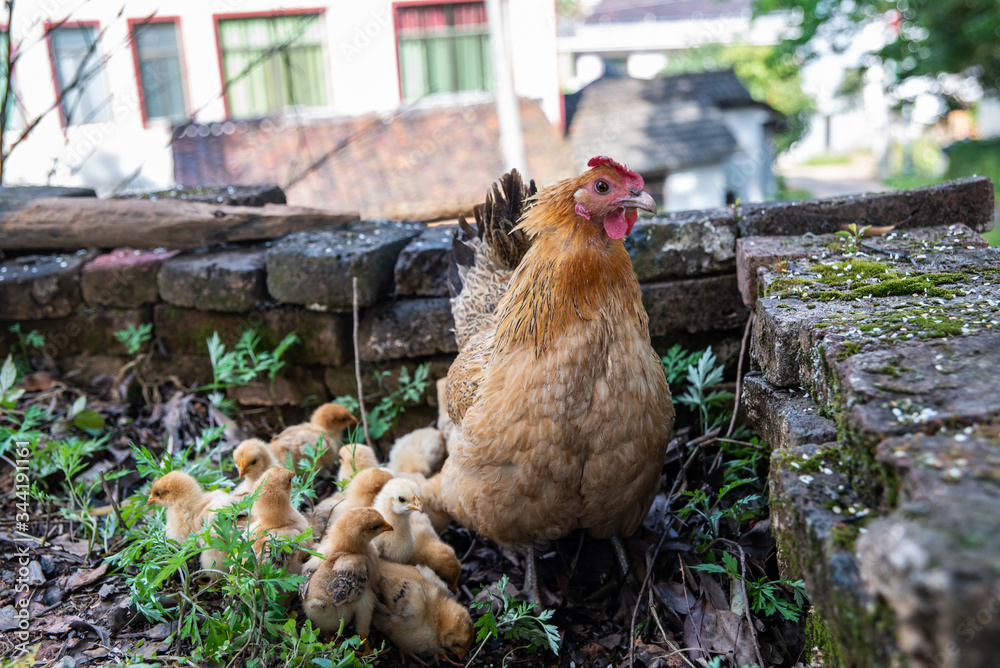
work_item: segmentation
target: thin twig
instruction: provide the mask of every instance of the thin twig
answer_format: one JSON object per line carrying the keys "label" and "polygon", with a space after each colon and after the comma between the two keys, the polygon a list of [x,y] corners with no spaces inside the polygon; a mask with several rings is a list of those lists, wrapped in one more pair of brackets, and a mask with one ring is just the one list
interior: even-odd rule
{"label": "thin twig", "polygon": [[747,319],[741,345],[740,355],[738,360],[735,401],[732,418],[726,433],[727,438],[731,436],[734,430],[741,402],[741,398],[743,377],[743,364],[746,353],[749,336],[751,330],[755,312],[751,310]]}
{"label": "thin twig", "polygon": [[119,522],[120,526],[128,530],[128,526],[120,512],[119,507],[113,495],[107,482],[103,471],[99,471],[99,475],[103,489]]}
{"label": "thin twig", "polygon": [[363,386],[360,365],[359,342],[359,331],[358,280],[356,276],[352,277],[353,299],[353,338],[355,369],[358,391],[359,412],[361,413],[362,421],[366,444],[373,449],[375,449],[369,433],[369,427],[364,403]]}
{"label": "thin twig", "polygon": [[[664,527],[661,533],[660,538],[647,565],[646,573],[637,596],[637,601],[633,609],[630,626],[629,667],[634,667],[635,633],[635,628],[639,607],[642,601],[642,597],[648,585],[655,563],[666,537],[669,533],[670,523],[668,522]],[[693,462],[699,450],[699,446],[711,443],[717,436],[720,429],[716,428],[710,432],[687,443],[686,447],[691,448],[692,452],[684,463],[675,480],[667,497],[667,503],[664,513],[668,512],[675,493],[682,479]]]}

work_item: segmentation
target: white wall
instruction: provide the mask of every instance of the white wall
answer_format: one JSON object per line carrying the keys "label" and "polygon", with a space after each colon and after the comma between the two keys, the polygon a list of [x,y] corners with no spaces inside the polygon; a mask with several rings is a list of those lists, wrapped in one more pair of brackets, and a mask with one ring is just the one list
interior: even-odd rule
{"label": "white wall", "polygon": [[[105,0],[62,2],[51,0],[18,0],[12,34],[22,53],[13,81],[24,107],[20,124],[6,134],[9,141],[15,140],[25,118],[32,119],[53,105],[56,96],[44,23],[67,19],[73,22],[95,21],[106,31],[97,52],[107,60],[103,76],[111,96],[111,122],[62,128],[58,112],[49,113],[12,154],[5,173],[4,185],[39,184],[90,186],[107,195],[127,180],[132,188],[164,188],[173,185],[173,166],[169,127],[163,122],[143,126],[133,59],[128,39],[128,21],[153,15],[179,17],[179,34],[184,62],[188,112],[201,124],[226,120],[214,16],[220,14],[266,13],[300,6],[279,0],[130,0],[122,4]],[[302,4],[302,8],[324,8],[324,52],[328,107],[309,112],[311,116],[327,117],[392,111],[401,105],[392,0],[322,1]],[[561,121],[561,106],[556,48],[555,0],[507,0],[512,28],[513,77],[518,95],[541,100],[543,110],[554,125]]]}
{"label": "white wall", "polygon": [[725,206],[726,174],[723,166],[717,164],[674,172],[668,175],[664,188],[665,208],[669,211],[682,211]]}

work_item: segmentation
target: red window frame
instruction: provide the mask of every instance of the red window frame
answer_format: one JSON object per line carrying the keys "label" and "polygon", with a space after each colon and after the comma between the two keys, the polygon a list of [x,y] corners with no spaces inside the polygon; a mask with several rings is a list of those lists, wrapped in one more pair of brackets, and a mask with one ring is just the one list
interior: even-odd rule
{"label": "red window frame", "polygon": [[[310,14],[319,16],[323,29],[324,40],[322,40],[324,59],[324,65],[329,65],[326,50],[326,39],[325,20],[326,8],[322,7],[310,8],[279,9],[264,11],[232,13],[213,14],[212,18],[216,41],[216,49],[219,72],[219,78],[226,120],[230,120],[230,112],[221,44],[220,27],[220,21],[238,19],[267,18]],[[327,86],[330,81],[326,81]]]}
{"label": "red window frame", "polygon": [[449,5],[479,3],[484,5],[485,12],[485,0],[397,0],[392,3],[393,45],[394,43],[397,69],[397,78],[399,101],[403,103],[402,76],[401,65],[399,53],[399,17],[398,8],[440,5]]}
{"label": "red window frame", "polygon": [[181,29],[181,18],[177,16],[160,16],[153,14],[143,18],[132,18],[127,20],[129,43],[131,50],[142,123],[144,128],[149,128],[149,122],[142,83],[138,50],[135,38],[135,29],[148,24],[161,23],[174,23],[176,32],[182,82],[182,87],[184,95],[184,113],[190,119],[191,112],[185,53]]}
{"label": "red window frame", "polygon": [[[56,57],[52,35],[55,30],[62,28],[89,27],[95,28],[95,37],[100,38],[100,21],[93,21],[83,20],[79,21],[45,21],[43,25],[46,39],[52,76],[52,82],[55,96],[55,100],[59,100],[61,94]],[[61,128],[64,130],[68,129],[64,112],[62,101],[57,104]],[[96,49],[94,53],[99,53]]]}

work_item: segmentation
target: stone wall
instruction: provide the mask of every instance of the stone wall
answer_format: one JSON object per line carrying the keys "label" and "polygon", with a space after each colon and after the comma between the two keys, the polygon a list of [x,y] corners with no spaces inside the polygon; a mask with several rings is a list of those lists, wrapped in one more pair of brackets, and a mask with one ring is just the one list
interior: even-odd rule
{"label": "stone wall", "polygon": [[772,446],[770,482],[772,521],[784,577],[804,579],[816,610],[807,647],[820,647],[824,665],[880,668],[886,666],[993,667],[1000,655],[1000,382],[1000,249],[990,248],[977,232],[991,229],[994,203],[991,182],[969,180],[933,189],[854,202],[852,214],[875,226],[906,219],[909,223],[884,234],[856,241],[835,235],[822,205],[805,205],[805,215],[795,218],[795,204],[769,209],[774,218],[756,231],[789,236],[742,236],[737,242],[738,279],[745,302],[755,310],[751,350],[753,372],[746,377],[743,398],[750,422]]}
{"label": "stone wall", "polygon": [[[385,370],[395,375],[401,367],[430,361],[432,380],[445,375],[456,350],[446,279],[453,225],[428,226],[418,223],[371,219],[286,235],[280,238],[187,251],[164,248],[69,249],[62,253],[22,251],[0,262],[0,355],[6,355],[17,342],[9,327],[19,321],[23,331],[37,330],[46,337],[44,353],[79,384],[114,375],[130,358],[112,333],[133,324],[152,323],[156,343],[150,363],[155,375],[172,376],[188,386],[212,380],[206,340],[215,330],[230,347],[245,328],[259,329],[263,347],[270,348],[291,331],[303,340],[287,352],[288,365],[276,383],[276,403],[292,406],[356,392],[352,336],[352,277],[358,278],[360,356],[368,389],[375,390]],[[642,287],[655,346],[663,351],[677,341],[693,348],[712,344],[733,369],[747,312],[737,289],[735,257],[738,213],[724,208],[639,221],[627,243]],[[267,405],[272,400],[261,387],[235,389],[230,394],[246,405]],[[413,419],[433,419],[433,396],[425,410]],[[145,202],[148,207],[164,206],[164,202]]]}

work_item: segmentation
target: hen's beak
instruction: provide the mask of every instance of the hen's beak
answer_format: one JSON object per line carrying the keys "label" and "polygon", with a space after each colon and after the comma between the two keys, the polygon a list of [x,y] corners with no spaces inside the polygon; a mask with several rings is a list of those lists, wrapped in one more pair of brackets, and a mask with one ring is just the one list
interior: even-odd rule
{"label": "hen's beak", "polygon": [[618,201],[617,204],[627,207],[641,209],[655,214],[657,210],[655,202],[652,196],[648,192],[644,191],[632,191],[632,197],[624,198]]}

